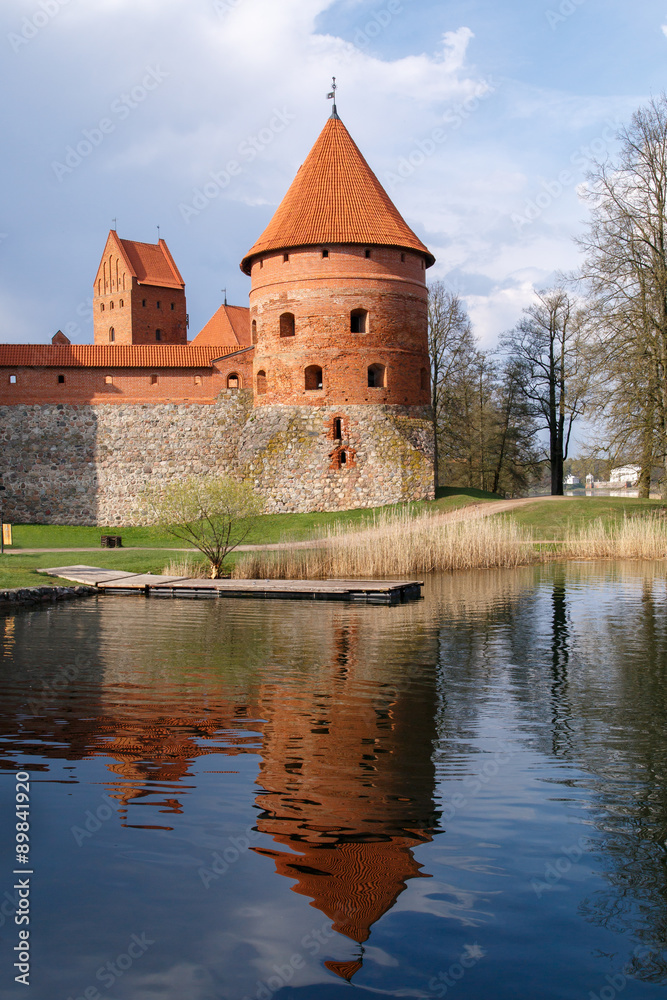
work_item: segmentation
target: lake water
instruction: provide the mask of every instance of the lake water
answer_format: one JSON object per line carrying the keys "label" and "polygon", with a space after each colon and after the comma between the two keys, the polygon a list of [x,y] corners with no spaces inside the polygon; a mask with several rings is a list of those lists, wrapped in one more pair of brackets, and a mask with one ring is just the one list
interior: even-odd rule
{"label": "lake water", "polygon": [[[665,998],[667,986],[667,616],[665,566],[574,563],[565,566],[450,575],[428,580],[423,602],[393,607],[254,600],[161,601],[132,597],[105,597],[0,617],[0,794],[0,998],[115,1000],[349,1000],[351,990],[389,997],[513,1000]],[[13,980],[18,928],[14,922],[16,773],[26,771],[30,779],[30,989]]]}

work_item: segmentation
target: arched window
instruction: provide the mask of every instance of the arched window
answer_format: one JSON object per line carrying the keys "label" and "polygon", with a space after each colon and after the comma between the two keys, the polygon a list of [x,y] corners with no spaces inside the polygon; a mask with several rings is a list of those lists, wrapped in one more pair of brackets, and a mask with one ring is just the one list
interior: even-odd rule
{"label": "arched window", "polygon": [[356,309],[351,312],[350,323],[350,329],[352,333],[368,333],[368,312],[363,309]]}
{"label": "arched window", "polygon": [[12,384],[17,384],[17,377],[14,373],[9,376],[9,383]]}
{"label": "arched window", "polygon": [[150,384],[153,385],[157,385],[158,383],[158,375],[153,373],[150,377]]}
{"label": "arched window", "polygon": [[370,259],[371,257],[371,251],[370,249],[366,249],[365,252],[365,257],[366,259]]}
{"label": "arched window", "polygon": [[323,249],[322,252],[322,258],[328,258],[329,256],[329,250],[327,249]]}
{"label": "arched window", "polygon": [[65,383],[65,375],[60,373],[57,377],[57,381],[60,385],[61,384]]}
{"label": "arched window", "polygon": [[156,341],[161,341],[162,337],[162,332],[160,329],[156,329],[155,333],[155,337]]}
{"label": "arched window", "polygon": [[267,390],[267,382],[266,373],[263,369],[257,372],[256,381],[256,388],[258,394],[265,394]]}
{"label": "arched window", "polygon": [[234,372],[228,375],[227,380],[227,388],[232,389],[236,389],[240,388],[241,383],[239,374]]}
{"label": "arched window", "polygon": [[110,329],[109,327],[109,342],[113,343],[114,341],[115,343],[115,330],[112,326]]}
{"label": "arched window", "polygon": [[427,368],[422,368],[420,375],[420,387],[423,391],[429,389],[429,374]]}
{"label": "arched window", "polygon": [[114,303],[112,300],[109,304],[110,311],[114,309]]}
{"label": "arched window", "polygon": [[291,337],[295,336],[295,318],[293,314],[287,312],[280,315],[280,337]]}
{"label": "arched window", "polygon": [[368,386],[376,388],[385,387],[385,366],[381,364],[374,364],[368,367]]}
{"label": "arched window", "polygon": [[252,344],[257,344],[257,322],[253,318],[251,326],[251,340]]}
{"label": "arched window", "polygon": [[202,384],[202,380],[201,376],[197,375],[198,376],[194,376],[194,384],[196,385],[200,385]]}
{"label": "arched window", "polygon": [[333,440],[342,440],[342,420],[339,416],[333,419]]}
{"label": "arched window", "polygon": [[124,301],[125,300],[121,299],[119,301],[119,307],[122,308],[124,307]]}
{"label": "arched window", "polygon": [[98,294],[99,296],[102,292],[102,280],[100,279],[98,279]]}
{"label": "arched window", "polygon": [[323,375],[322,368],[316,365],[310,365],[305,370],[305,390],[321,390],[323,387]]}
{"label": "arched window", "polygon": [[113,376],[109,375],[105,375],[105,384],[109,385],[113,385]]}
{"label": "arched window", "polygon": [[104,303],[101,303],[100,306],[100,311],[104,313],[105,307]]}

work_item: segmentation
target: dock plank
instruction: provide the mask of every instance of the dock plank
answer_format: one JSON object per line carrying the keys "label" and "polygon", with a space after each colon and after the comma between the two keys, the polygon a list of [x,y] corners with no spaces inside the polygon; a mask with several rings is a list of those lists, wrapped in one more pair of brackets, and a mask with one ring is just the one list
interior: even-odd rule
{"label": "dock plank", "polygon": [[411,580],[328,580],[225,579],[215,580],[147,574],[137,574],[108,570],[97,567],[79,565],[67,567],[58,567],[39,570],[45,574],[94,585],[105,594],[143,594],[147,597],[242,597],[264,599],[274,598],[310,600],[343,600],[355,602],[393,604],[420,598],[423,582]]}

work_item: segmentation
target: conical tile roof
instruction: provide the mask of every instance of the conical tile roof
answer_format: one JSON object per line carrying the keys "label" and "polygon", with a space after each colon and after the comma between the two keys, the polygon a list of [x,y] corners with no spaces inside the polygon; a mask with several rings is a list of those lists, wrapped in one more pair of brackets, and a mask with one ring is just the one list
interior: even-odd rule
{"label": "conical tile roof", "polygon": [[340,119],[332,116],[328,121],[266,229],[242,261],[240,268],[249,275],[253,257],[267,252],[311,245],[352,244],[391,246],[423,253],[428,267],[436,260],[403,219],[371,169]]}

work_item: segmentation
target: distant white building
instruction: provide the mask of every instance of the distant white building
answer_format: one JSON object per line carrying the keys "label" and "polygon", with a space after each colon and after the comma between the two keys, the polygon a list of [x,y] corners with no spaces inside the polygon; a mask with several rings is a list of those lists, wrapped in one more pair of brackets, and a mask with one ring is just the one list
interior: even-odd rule
{"label": "distant white building", "polygon": [[580,486],[581,482],[580,478],[574,475],[569,475],[565,480],[565,485],[573,487]]}
{"label": "distant white building", "polygon": [[629,465],[612,469],[610,473],[610,483],[629,483],[635,486],[640,478],[641,467],[636,465]]}

